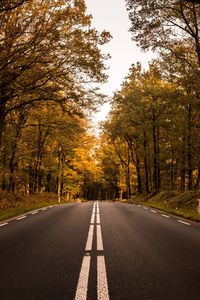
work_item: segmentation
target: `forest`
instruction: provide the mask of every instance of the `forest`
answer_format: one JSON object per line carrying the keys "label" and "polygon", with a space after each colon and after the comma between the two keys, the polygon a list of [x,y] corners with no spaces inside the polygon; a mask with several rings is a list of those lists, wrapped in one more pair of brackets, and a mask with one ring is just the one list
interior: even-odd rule
{"label": "forest", "polygon": [[102,128],[108,144],[118,159],[120,165],[118,173],[120,180],[120,189],[126,199],[137,193],[157,193],[161,191],[171,190],[182,191],[199,190],[200,184],[200,79],[200,38],[199,34],[200,16],[200,4],[192,4],[187,1],[142,1],[127,0],[127,7],[132,26],[130,30],[134,41],[144,50],[152,49],[158,53],[158,58],[150,62],[148,70],[143,70],[140,63],[132,65],[127,76],[121,86],[121,90],[117,91],[113,97],[112,108],[109,119]]}
{"label": "forest", "polygon": [[94,137],[91,133],[90,115],[104,100],[104,96],[95,88],[95,83],[100,83],[106,81],[105,65],[106,55],[102,54],[99,46],[107,43],[110,39],[110,35],[107,31],[99,32],[91,26],[91,16],[87,15],[84,1],[60,1],[54,0],[46,1],[32,0],[28,1],[2,1],[0,11],[0,124],[1,190],[13,193],[33,194],[50,193],[57,193],[59,197],[63,194],[67,199],[80,192],[83,187],[85,179],[91,172],[95,173],[96,166],[92,159],[92,154],[91,150],[95,145]]}
{"label": "forest", "polygon": [[78,199],[127,199],[138,193],[155,194],[161,191],[172,190],[180,192],[187,191],[198,191],[200,187],[200,15],[200,5],[194,1],[165,1],[126,0],[127,13],[131,22],[130,31],[133,39],[143,51],[152,50],[157,53],[157,58],[150,62],[148,69],[143,69],[140,62],[132,65],[119,90],[115,92],[111,101],[111,111],[106,121],[101,124],[101,133],[98,137],[92,131],[91,113],[107,100],[96,87],[96,83],[104,83],[107,79],[105,62],[110,57],[101,52],[101,46],[109,42],[112,35],[106,31],[99,32],[91,26],[91,16],[87,14],[84,0],[51,0],[47,1],[35,0],[15,1],[2,1],[0,5],[0,164],[1,174],[0,181],[1,193],[16,193],[28,195],[54,193],[68,201]]}

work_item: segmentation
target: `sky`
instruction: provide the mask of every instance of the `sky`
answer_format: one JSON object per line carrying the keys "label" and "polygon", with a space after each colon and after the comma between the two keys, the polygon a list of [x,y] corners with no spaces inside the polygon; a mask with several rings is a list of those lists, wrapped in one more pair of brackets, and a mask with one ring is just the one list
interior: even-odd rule
{"label": "sky", "polygon": [[[106,64],[109,69],[107,73],[109,77],[107,83],[101,85],[100,90],[108,96],[112,96],[115,91],[120,89],[120,86],[124,79],[128,74],[131,64],[140,61],[142,64],[143,68],[147,68],[149,62],[153,57],[153,53],[145,53],[141,51],[131,39],[131,33],[128,31],[131,25],[125,5],[125,0],[85,0],[87,8],[87,13],[92,15],[92,26],[100,31],[105,30],[110,32],[113,38],[110,42],[101,48],[104,53],[108,53],[111,55],[111,59]],[[97,127],[99,122],[105,119],[110,108],[110,104],[104,104],[100,111],[93,116],[93,124]]]}

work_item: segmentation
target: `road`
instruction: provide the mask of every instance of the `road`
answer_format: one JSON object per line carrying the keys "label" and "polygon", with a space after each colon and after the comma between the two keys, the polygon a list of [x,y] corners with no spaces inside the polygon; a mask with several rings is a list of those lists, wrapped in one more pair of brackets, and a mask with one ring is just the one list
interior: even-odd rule
{"label": "road", "polygon": [[89,299],[110,300],[115,299],[126,300],[196,300],[200,299],[200,227],[197,223],[188,222],[147,207],[127,204],[104,202],[88,202],[86,203],[76,203],[50,207],[43,210],[39,210],[0,224],[0,299],[5,300],[84,300]]}

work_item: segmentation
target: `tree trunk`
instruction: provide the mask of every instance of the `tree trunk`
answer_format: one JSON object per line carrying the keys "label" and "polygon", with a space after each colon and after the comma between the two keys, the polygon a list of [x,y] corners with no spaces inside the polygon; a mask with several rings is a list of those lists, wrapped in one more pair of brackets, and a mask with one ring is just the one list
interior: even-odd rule
{"label": "tree trunk", "polygon": [[2,154],[2,175],[1,173],[2,179],[1,177],[2,181],[2,191],[5,191],[6,189],[6,152],[5,150]]}
{"label": "tree trunk", "polygon": [[29,169],[29,194],[33,194],[34,192],[34,182],[33,177],[34,179],[34,173],[33,168],[30,164]]}
{"label": "tree trunk", "polygon": [[17,145],[18,143],[18,139],[19,135],[17,134],[15,138],[15,141],[12,149],[12,153],[11,158],[9,164],[9,170],[10,174],[9,179],[9,192],[15,192],[16,185],[15,178],[15,171],[17,164],[15,161]]}
{"label": "tree trunk", "polygon": [[195,185],[195,189],[198,190],[199,189],[200,179],[200,165],[199,165],[197,178],[196,181]]}
{"label": "tree trunk", "polygon": [[0,100],[0,154],[2,150],[2,139],[4,128],[5,112],[5,104],[4,102]]}
{"label": "tree trunk", "polygon": [[188,190],[192,190],[192,176],[193,170],[192,155],[191,150],[192,152],[191,146],[192,124],[191,125],[192,111],[192,107],[190,103],[188,106],[188,127],[187,144],[187,155],[188,173]]}
{"label": "tree trunk", "polygon": [[153,140],[153,188],[155,192],[158,192],[159,187],[158,182],[158,155],[157,138],[157,133],[156,116],[155,110],[153,107],[152,116],[153,124],[152,128]]}
{"label": "tree trunk", "polygon": [[46,192],[50,193],[51,191],[51,173],[47,173],[46,178]]}
{"label": "tree trunk", "polygon": [[147,151],[147,136],[146,131],[147,130],[143,129],[143,143],[144,157],[144,161],[145,177],[145,188],[147,193],[149,193],[149,177],[148,166]]}
{"label": "tree trunk", "polygon": [[172,142],[171,144],[171,162],[170,175],[171,189],[173,190],[175,188],[174,185],[174,152],[172,146]]}
{"label": "tree trunk", "polygon": [[61,165],[62,159],[61,160],[62,151],[63,150],[59,149],[58,154],[58,169],[57,173],[58,171],[57,176],[57,189],[58,203],[60,203],[61,199],[61,167],[62,169]]}
{"label": "tree trunk", "polygon": [[157,134],[157,184],[158,192],[161,188],[161,177],[160,162],[160,132],[158,124],[156,124]]}
{"label": "tree trunk", "polygon": [[46,131],[42,130],[42,126],[39,120],[38,127],[38,134],[37,151],[37,155],[35,163],[34,174],[34,192],[37,193],[41,191],[42,187],[42,179],[41,168],[42,162],[43,150],[45,143],[47,137],[49,133],[49,128],[46,129]]}
{"label": "tree trunk", "polygon": [[[196,46],[196,50],[198,62],[199,68],[200,66],[200,49],[199,36],[196,36],[195,40]],[[197,32],[199,32],[198,27],[196,27]]]}
{"label": "tree trunk", "polygon": [[[141,174],[140,161],[139,156],[137,152],[137,146],[131,141],[129,144],[130,149],[131,153],[131,157],[134,164],[135,164],[137,176],[137,189],[139,193],[141,193],[143,189],[142,184]],[[135,158],[134,155],[133,148],[135,152]]]}
{"label": "tree trunk", "polygon": [[22,129],[26,121],[27,113],[27,111],[23,109],[22,109],[19,114],[19,117],[18,122],[16,126],[14,140],[11,149],[11,157],[9,163],[9,170],[10,174],[9,183],[9,190],[10,192],[14,192],[16,188],[16,181],[15,174],[16,168],[18,165],[17,161],[16,160],[16,154],[19,141],[21,134]]}
{"label": "tree trunk", "polygon": [[184,191],[185,190],[186,176],[186,139],[184,134],[182,147],[181,160],[181,167],[180,174],[181,180],[180,187],[181,191]]}
{"label": "tree trunk", "polygon": [[131,189],[130,174],[130,151],[129,146],[128,144],[127,155],[127,168],[126,166],[127,171],[126,169],[127,175],[127,181],[126,179],[127,183],[127,198],[131,197]]}
{"label": "tree trunk", "polygon": [[15,165],[13,161],[11,161],[9,165],[9,170],[10,174],[9,181],[9,192],[15,192],[16,187],[15,176],[14,174],[15,170]]}
{"label": "tree trunk", "polygon": [[138,155],[136,152],[136,169],[137,173],[138,189],[138,193],[142,193],[142,182],[141,175],[140,160]]}

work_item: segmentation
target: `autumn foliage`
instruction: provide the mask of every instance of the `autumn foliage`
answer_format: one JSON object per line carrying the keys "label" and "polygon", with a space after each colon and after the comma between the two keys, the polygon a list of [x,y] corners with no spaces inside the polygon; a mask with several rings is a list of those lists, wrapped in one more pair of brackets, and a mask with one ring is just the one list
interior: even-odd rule
{"label": "autumn foliage", "polygon": [[101,53],[99,46],[109,41],[110,37],[109,33],[104,31],[100,33],[91,27],[91,16],[86,14],[86,7],[83,0],[51,0],[47,1],[37,0],[29,0],[25,1],[1,1],[0,6],[0,147],[1,189],[12,192],[19,191],[25,193],[58,192],[59,195],[65,193],[66,197],[71,197],[71,193],[79,193],[83,179],[84,168],[81,164],[77,165],[77,161],[86,158],[80,157],[80,153],[84,151],[89,158],[93,138],[88,132],[89,127],[88,116],[90,111],[95,109],[97,104],[101,103],[102,97],[93,83],[102,82],[106,80],[104,61],[107,57]]}

